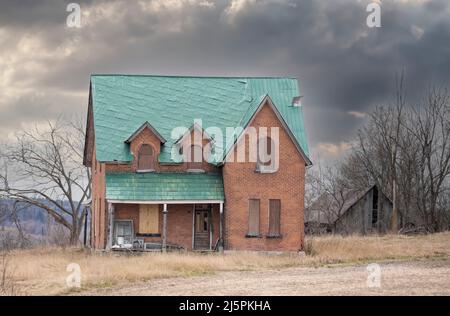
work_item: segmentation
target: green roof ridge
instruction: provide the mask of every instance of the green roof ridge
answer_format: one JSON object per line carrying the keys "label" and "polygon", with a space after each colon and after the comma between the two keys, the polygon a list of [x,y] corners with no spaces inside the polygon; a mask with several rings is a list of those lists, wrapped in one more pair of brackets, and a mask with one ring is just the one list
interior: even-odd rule
{"label": "green roof ridge", "polygon": [[297,77],[293,76],[225,76],[203,75],[166,75],[160,74],[162,75],[154,74],[126,74],[112,73],[110,74],[92,74],[89,76],[94,77],[114,76],[135,77],[155,77],[178,78],[202,78],[206,79],[208,78],[215,79],[213,78],[222,79],[293,79],[297,80]]}

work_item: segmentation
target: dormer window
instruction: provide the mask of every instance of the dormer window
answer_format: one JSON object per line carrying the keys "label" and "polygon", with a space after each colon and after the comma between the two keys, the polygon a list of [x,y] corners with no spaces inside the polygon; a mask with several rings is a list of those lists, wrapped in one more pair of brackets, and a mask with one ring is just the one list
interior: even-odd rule
{"label": "dormer window", "polygon": [[298,97],[294,97],[292,101],[292,106],[297,107],[301,107],[302,105],[302,100],[303,96],[296,96]]}
{"label": "dormer window", "polygon": [[151,146],[147,144],[143,144],[140,148],[138,154],[138,166],[137,168],[138,172],[150,172],[155,170],[155,152],[152,146]]}

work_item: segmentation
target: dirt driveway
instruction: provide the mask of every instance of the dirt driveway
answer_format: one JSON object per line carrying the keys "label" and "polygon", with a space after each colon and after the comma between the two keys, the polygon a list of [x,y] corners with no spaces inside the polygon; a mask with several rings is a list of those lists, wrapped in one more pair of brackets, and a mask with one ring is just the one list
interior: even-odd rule
{"label": "dirt driveway", "polygon": [[153,280],[148,282],[119,287],[80,293],[82,295],[183,295],[201,296],[206,295],[344,295],[450,295],[450,260],[442,261],[424,261],[380,263],[381,272],[380,287],[367,287],[367,280],[370,273],[367,269],[367,265],[323,268],[293,268],[246,272],[223,272],[210,276]]}

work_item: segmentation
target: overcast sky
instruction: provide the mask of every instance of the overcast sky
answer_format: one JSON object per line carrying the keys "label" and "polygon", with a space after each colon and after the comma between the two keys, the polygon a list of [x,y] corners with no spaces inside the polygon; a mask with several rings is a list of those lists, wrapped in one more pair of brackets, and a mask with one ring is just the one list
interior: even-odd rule
{"label": "overcast sky", "polygon": [[[338,155],[345,149],[367,113],[374,105],[387,103],[393,99],[395,73],[405,69],[409,101],[415,102],[427,85],[434,83],[450,83],[450,0],[382,0],[381,28],[369,28],[366,24],[368,0],[253,0],[211,1],[207,0],[103,1],[42,1],[32,0],[10,1],[1,0],[0,5],[0,134],[3,138],[22,128],[57,117],[60,113],[85,115],[90,73],[127,73],[142,74],[294,76],[299,78],[302,93],[308,138],[313,152],[326,156]],[[68,2],[78,2],[82,8],[81,28],[69,28],[66,24]]]}

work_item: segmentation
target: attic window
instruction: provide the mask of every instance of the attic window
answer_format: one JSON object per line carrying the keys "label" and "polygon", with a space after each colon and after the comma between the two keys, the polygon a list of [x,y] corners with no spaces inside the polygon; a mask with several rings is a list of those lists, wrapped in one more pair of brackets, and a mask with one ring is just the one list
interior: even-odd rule
{"label": "attic window", "polygon": [[143,144],[140,148],[138,154],[138,166],[137,168],[139,172],[147,172],[154,171],[155,167],[155,153],[153,147],[147,144]]}
{"label": "attic window", "polygon": [[294,97],[292,101],[292,106],[296,107],[300,107],[302,105],[301,101],[303,97],[304,96],[296,96],[298,97]]}

